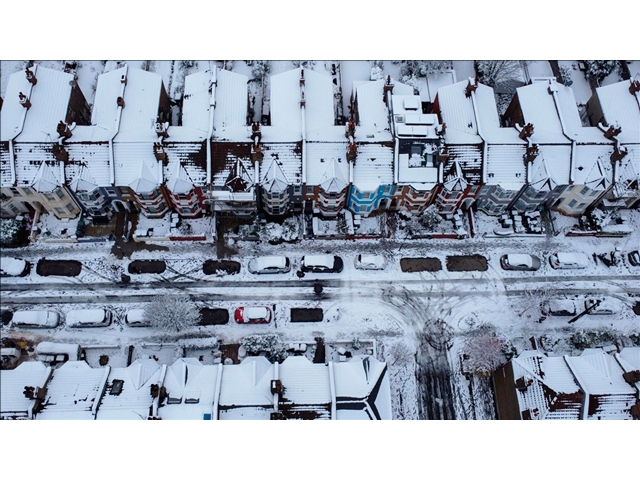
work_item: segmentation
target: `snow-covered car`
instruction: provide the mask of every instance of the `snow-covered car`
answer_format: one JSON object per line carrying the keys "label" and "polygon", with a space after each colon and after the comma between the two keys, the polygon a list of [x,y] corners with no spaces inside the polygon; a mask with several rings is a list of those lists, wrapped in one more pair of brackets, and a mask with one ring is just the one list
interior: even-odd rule
{"label": "snow-covered car", "polygon": [[355,268],[359,269],[374,270],[383,270],[386,266],[386,260],[383,255],[364,254],[360,254],[355,256]]}
{"label": "snow-covered car", "polygon": [[589,264],[589,258],[585,255],[581,253],[560,252],[549,255],[549,262],[552,268],[557,269],[581,269],[586,268]]}
{"label": "snow-covered car", "polygon": [[310,255],[302,257],[301,263],[301,269],[303,272],[326,273],[340,273],[343,269],[343,261],[339,256],[325,255]]}
{"label": "snow-covered car", "polygon": [[234,317],[236,322],[240,324],[265,324],[270,322],[273,316],[272,310],[269,307],[263,306],[261,307],[240,307],[236,309]]}
{"label": "snow-covered car", "polygon": [[135,327],[146,327],[151,325],[145,318],[145,309],[141,308],[136,309],[130,309],[126,314],[125,318],[125,322],[128,326]]}
{"label": "snow-covered car", "polygon": [[23,259],[7,257],[0,257],[0,276],[26,276],[30,270],[31,264]]}
{"label": "snow-covered car", "polygon": [[500,259],[500,264],[503,269],[508,270],[517,270],[534,271],[539,269],[541,265],[540,259],[535,256],[527,254],[505,254]]}
{"label": "snow-covered car", "polygon": [[636,250],[637,251],[630,252],[628,255],[629,262],[632,266],[636,266],[636,267],[640,266],[640,252]]}
{"label": "snow-covered car", "polygon": [[66,316],[65,322],[67,327],[73,328],[94,327],[105,327],[110,325],[112,320],[112,313],[110,310],[100,309],[79,309],[70,311]]}
{"label": "snow-covered car", "polygon": [[289,258],[282,256],[265,256],[253,258],[249,261],[248,266],[249,271],[254,274],[269,274],[286,273],[291,270],[291,266]]}
{"label": "snow-covered car", "polygon": [[14,327],[31,328],[52,328],[57,326],[59,322],[59,315],[57,312],[46,310],[21,310],[15,312],[12,319],[12,324]]}
{"label": "snow-covered car", "polygon": [[574,301],[570,299],[551,299],[542,303],[541,308],[543,315],[566,316],[571,316],[576,314],[576,305]]}

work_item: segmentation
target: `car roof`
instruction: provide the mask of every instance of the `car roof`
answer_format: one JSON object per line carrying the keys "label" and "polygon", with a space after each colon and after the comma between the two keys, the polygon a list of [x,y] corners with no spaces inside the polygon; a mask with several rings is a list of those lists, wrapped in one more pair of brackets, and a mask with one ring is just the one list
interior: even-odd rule
{"label": "car roof", "polygon": [[309,255],[304,257],[303,261],[306,266],[323,266],[329,268],[333,268],[334,264],[334,256],[330,255]]}
{"label": "car roof", "polygon": [[100,323],[104,321],[105,317],[105,309],[77,309],[69,312],[66,317],[66,323]]}
{"label": "car roof", "polygon": [[559,262],[564,263],[568,263],[585,264],[586,262],[584,255],[579,253],[565,252],[560,252],[556,254]]}
{"label": "car roof", "polygon": [[532,268],[533,263],[533,259],[531,255],[525,254],[506,254],[509,264],[514,265],[525,265]]}
{"label": "car roof", "polygon": [[255,268],[257,270],[262,270],[268,268],[286,268],[286,263],[287,257],[283,256],[264,256],[254,258],[250,261],[252,268]]}
{"label": "car roof", "polygon": [[4,272],[9,275],[20,275],[25,268],[26,261],[21,259],[9,257],[0,257],[0,270]]}
{"label": "car roof", "polygon": [[244,311],[243,316],[248,319],[256,319],[267,318],[269,314],[269,311],[267,307],[245,307]]}
{"label": "car roof", "polygon": [[364,264],[382,265],[384,262],[384,256],[380,255],[370,254],[361,254],[360,257],[360,262]]}

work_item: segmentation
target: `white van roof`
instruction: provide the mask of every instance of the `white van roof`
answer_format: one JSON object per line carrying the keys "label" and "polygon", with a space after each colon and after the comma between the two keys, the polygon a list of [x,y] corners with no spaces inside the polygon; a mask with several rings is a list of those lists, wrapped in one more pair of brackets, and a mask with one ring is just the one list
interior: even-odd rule
{"label": "white van roof", "polygon": [[22,326],[49,327],[54,327],[58,325],[59,317],[58,313],[56,312],[45,310],[22,310],[14,313],[12,320],[13,325]]}
{"label": "white van roof", "polygon": [[254,263],[256,270],[260,271],[261,270],[272,267],[282,268],[286,268],[286,260],[287,260],[285,256],[265,256],[261,257],[256,257]]}

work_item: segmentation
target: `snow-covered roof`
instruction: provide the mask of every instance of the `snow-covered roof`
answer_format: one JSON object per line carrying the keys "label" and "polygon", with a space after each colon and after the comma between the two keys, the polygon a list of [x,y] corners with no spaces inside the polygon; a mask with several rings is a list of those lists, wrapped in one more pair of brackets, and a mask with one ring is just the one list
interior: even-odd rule
{"label": "snow-covered roof", "polygon": [[[160,384],[162,371],[159,364],[155,360],[148,358],[135,360],[129,367],[111,369],[107,382],[105,393],[102,397],[96,419],[101,420],[141,419],[146,420],[150,413],[150,408],[153,402],[150,389],[152,384]],[[114,380],[123,380],[122,393],[116,394],[112,393]]]}
{"label": "snow-covered roof", "polygon": [[353,184],[357,187],[360,192],[371,192],[377,189],[381,185],[389,185],[393,183],[393,148],[382,144],[366,143],[368,144],[358,143],[357,150],[357,156],[355,164],[353,168]]}
{"label": "snow-covered roof", "polygon": [[[286,132],[285,138],[282,140],[296,141],[302,138],[302,122],[300,100],[301,100],[300,83],[300,69],[294,69],[279,74],[273,75],[269,78],[270,86],[270,115],[272,128],[263,128],[264,140],[267,140],[267,133],[278,134]],[[269,137],[269,140],[276,140]]]}
{"label": "snow-covered roof", "polygon": [[189,176],[185,168],[180,163],[174,162],[172,166],[173,167],[168,176],[167,187],[173,194],[185,194],[191,191],[194,187],[194,183]]}
{"label": "snow-covered roof", "polygon": [[126,66],[100,75],[98,77],[92,111],[91,124],[95,126],[101,127],[112,135],[118,130],[118,111],[117,98],[121,96],[124,86],[121,81],[123,76],[127,70]]}
{"label": "snow-covered roof", "polygon": [[284,143],[280,144],[274,143],[264,143],[262,146],[263,158],[260,162],[260,183],[268,190],[277,191],[281,191],[288,185],[300,185],[302,182],[302,153],[299,144],[295,143],[291,144]]}
{"label": "snow-covered roof", "polygon": [[419,164],[411,158],[409,154],[398,154],[398,183],[403,184],[408,184],[418,190],[429,190],[437,185],[439,168],[432,165],[434,164],[426,164],[422,166],[423,157],[419,157]]}
{"label": "snow-covered roof", "polygon": [[304,88],[306,104],[305,107],[305,122],[307,135],[316,130],[334,126],[335,121],[334,106],[333,84],[332,79],[328,72],[323,74],[312,70],[304,69],[304,73],[305,83]]}
{"label": "snow-covered roof", "polygon": [[558,185],[569,185],[571,157],[571,145],[544,144],[539,146],[539,154],[529,166],[530,174],[530,181],[533,186],[540,190],[551,190]]}
{"label": "snow-covered roof", "polygon": [[486,182],[489,185],[498,185],[507,190],[519,190],[526,183],[526,168],[523,159],[526,149],[524,144],[519,145],[515,144],[489,144],[487,150],[487,157],[485,162],[487,171]]}
{"label": "snow-covered roof", "polygon": [[202,420],[205,413],[212,415],[216,382],[221,368],[217,365],[204,365],[194,358],[180,358],[172,365],[167,368],[163,384],[166,389],[168,397],[157,412],[161,419]]}
{"label": "snow-covered roof", "polygon": [[47,367],[43,362],[30,361],[22,363],[12,370],[3,370],[0,376],[0,419],[9,419],[13,418],[24,419],[31,419],[30,411],[35,404],[35,400],[27,399],[23,392],[25,386],[31,386],[35,389],[44,387],[48,380],[51,371],[51,367]]}
{"label": "snow-covered roof", "polygon": [[521,108],[525,123],[530,123],[534,126],[534,131],[531,137],[531,141],[536,144],[567,144],[571,142],[563,133],[562,127],[553,97],[548,90],[549,86],[549,82],[536,82],[516,89],[519,102]]}
{"label": "snow-covered roof", "polygon": [[[32,86],[26,79],[25,71],[21,70],[11,75],[8,82],[2,109],[0,113],[0,141],[6,141],[12,139],[19,133],[15,141],[28,142],[53,142],[58,139],[57,126],[59,122],[66,120],[72,88],[71,83],[74,79],[73,75],[59,71],[39,66],[35,66],[30,69],[36,77],[37,83]],[[19,103],[19,95],[21,91],[29,99],[31,106],[28,110]]]}
{"label": "snow-covered roof", "polygon": [[624,81],[597,88],[596,91],[601,108],[606,121],[610,125],[618,124],[622,129],[618,137],[622,143],[631,143],[636,144],[640,143],[640,106],[638,98],[639,93],[631,94],[629,90],[631,84],[629,79]]}
{"label": "snow-covered roof", "polygon": [[327,367],[324,363],[320,364],[310,362],[305,356],[289,356],[279,365],[278,374],[285,391],[281,400],[282,404],[297,405],[319,405],[331,403],[331,395],[329,371]]}
{"label": "snow-covered roof", "polygon": [[[386,363],[381,362],[371,356],[356,356],[348,362],[333,363],[337,415],[337,419],[392,419],[390,386]],[[352,415],[356,412],[360,414]]]}
{"label": "snow-covered roof", "polygon": [[[113,142],[122,142],[157,141],[157,135],[154,128],[157,118],[160,104],[161,92],[163,88],[162,76],[157,74],[139,69],[128,67],[126,73],[127,81],[124,91],[124,107],[122,111],[118,133]],[[114,75],[119,82],[124,69],[118,69],[103,75]]]}
{"label": "snow-covered roof", "polygon": [[111,367],[92,368],[84,361],[68,361],[53,371],[51,379],[47,385],[47,393],[43,411],[37,414],[37,419],[46,420],[56,419],[63,420],[92,420],[95,416],[94,412],[103,390]]}
{"label": "snow-covered roof", "polygon": [[97,186],[110,186],[110,163],[108,145],[92,144],[74,144],[64,146],[73,162],[68,162],[65,166],[66,181],[70,181],[71,188],[76,192],[87,191],[91,191]]}
{"label": "snow-covered roof", "polygon": [[488,144],[524,145],[526,142],[519,138],[519,132],[513,127],[501,127],[493,88],[487,86],[479,83],[474,94],[476,105],[476,114],[482,136]]}
{"label": "snow-covered roof", "polygon": [[517,387],[520,379],[521,385],[516,391],[520,412],[528,412],[531,419],[558,419],[562,420],[579,419],[584,395],[562,357],[547,357],[535,351],[525,351],[517,357],[512,359],[513,379]]}
{"label": "snow-covered roof", "polygon": [[635,389],[624,380],[622,375],[624,372],[613,356],[607,354],[601,349],[587,349],[578,357],[565,357],[566,362],[585,394],[585,406],[582,419],[632,419],[629,410],[632,405],[636,403],[637,393]]}
{"label": "snow-covered roof", "polygon": [[51,166],[46,162],[42,162],[34,179],[32,185],[39,193],[49,193],[56,189],[58,186],[62,185],[61,180],[59,176],[60,170],[58,166]]}
{"label": "snow-covered roof", "polygon": [[153,153],[153,142],[142,142],[136,143],[130,142],[124,143],[120,143],[114,143],[115,175],[115,184],[118,186],[128,186],[138,193],[150,192],[158,186],[160,178],[162,165],[155,157]]}
{"label": "snow-covered roof", "polygon": [[320,185],[327,192],[337,193],[343,190],[349,182],[349,165],[346,159],[347,141],[340,143],[307,143],[306,159],[307,163],[307,185]]}
{"label": "snow-covered roof", "polygon": [[576,184],[583,184],[597,190],[603,190],[609,186],[612,180],[611,175],[612,175],[610,157],[613,152],[613,145],[593,145],[575,145],[575,149],[573,175],[573,179]]}
{"label": "snow-covered roof", "polygon": [[248,102],[248,78],[244,75],[225,70],[217,69],[217,85],[215,91],[215,97],[216,105],[214,115],[214,127],[216,131],[223,131],[233,127],[243,127],[247,125]]}
{"label": "snow-covered roof", "polygon": [[[478,129],[471,97],[467,98],[465,94],[466,88],[468,84],[467,80],[440,88],[437,94],[442,123],[446,124],[445,139],[445,143],[450,144],[478,144],[482,143],[482,139],[478,134]],[[479,84],[478,89],[490,87]]]}
{"label": "snow-covered roof", "polygon": [[[388,111],[384,94],[384,86],[387,80],[379,80],[367,82],[354,82],[354,89],[356,93],[356,98],[359,121],[359,127],[365,131],[387,131],[390,129]],[[413,95],[413,87],[395,81],[392,94],[401,95]]]}
{"label": "snow-covered roof", "polygon": [[[208,132],[210,120],[210,103],[213,74],[211,69],[185,76],[184,92],[182,110],[182,127],[192,128],[204,132]],[[170,139],[174,135],[173,130],[181,127],[170,127],[169,131]]]}
{"label": "snow-covered roof", "polygon": [[270,383],[274,376],[274,366],[264,357],[259,356],[255,357],[247,357],[239,365],[225,365],[222,377],[221,389],[219,402],[221,410],[234,406],[245,407],[266,407],[273,406],[273,396],[270,389]]}

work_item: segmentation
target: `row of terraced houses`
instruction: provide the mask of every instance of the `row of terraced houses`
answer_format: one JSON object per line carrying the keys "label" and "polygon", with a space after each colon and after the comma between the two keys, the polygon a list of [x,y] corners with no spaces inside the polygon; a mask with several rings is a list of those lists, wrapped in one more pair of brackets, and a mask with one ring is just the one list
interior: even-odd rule
{"label": "row of terraced houses", "polygon": [[254,124],[249,114],[248,77],[218,68],[186,76],[180,126],[171,123],[171,105],[160,75],[126,66],[99,76],[91,110],[72,74],[35,65],[10,76],[1,108],[0,169],[2,217],[12,217],[32,211],[47,212],[59,218],[73,218],[82,212],[93,220],[122,211],[138,211],[154,219],[174,211],[187,218],[210,214],[246,216],[260,211],[275,218],[303,212],[333,219],[342,209],[365,216],[387,211],[407,211],[417,215],[433,203],[445,214],[473,208],[495,216],[507,210],[532,211],[542,206],[576,217],[595,205],[637,207],[640,203],[640,81],[629,80],[598,88],[588,105],[588,122],[581,120],[572,90],[550,78],[535,79],[518,89],[504,116],[498,114],[493,89],[472,79],[457,81],[453,70],[442,75],[427,102],[409,86],[391,79],[354,82],[351,95],[351,115],[345,122],[336,112],[332,76],[301,68],[270,76],[269,121]]}

